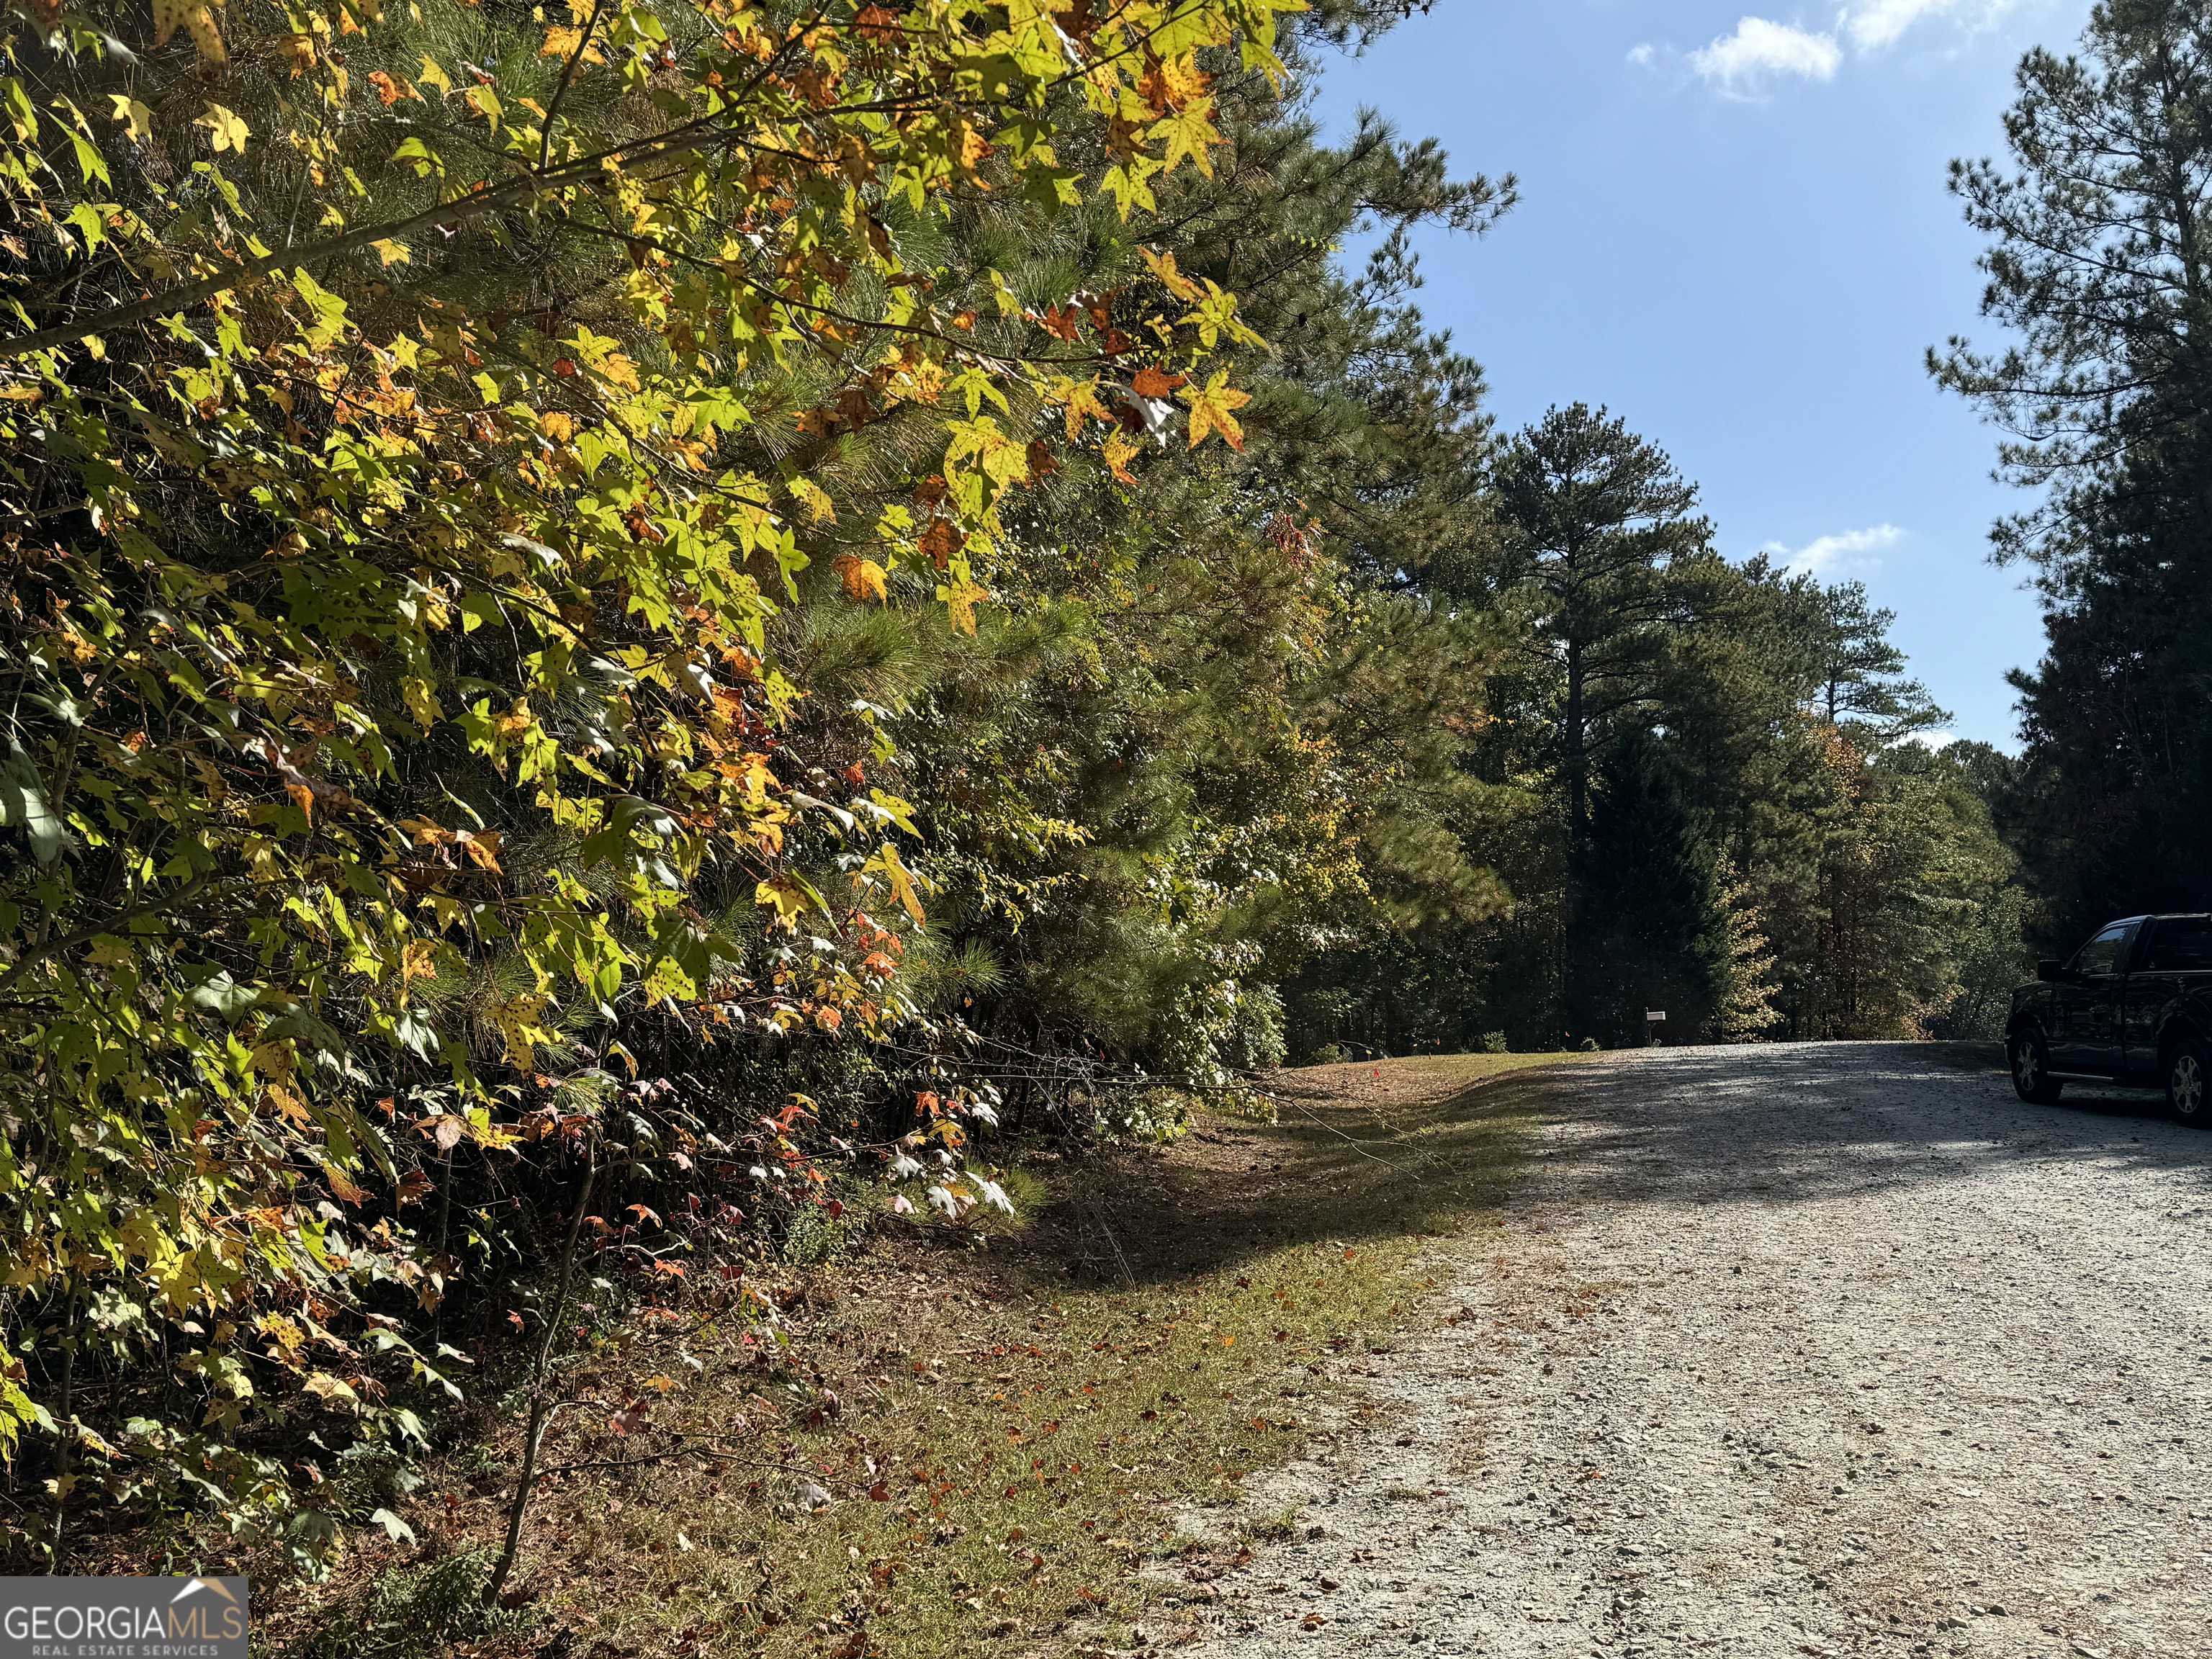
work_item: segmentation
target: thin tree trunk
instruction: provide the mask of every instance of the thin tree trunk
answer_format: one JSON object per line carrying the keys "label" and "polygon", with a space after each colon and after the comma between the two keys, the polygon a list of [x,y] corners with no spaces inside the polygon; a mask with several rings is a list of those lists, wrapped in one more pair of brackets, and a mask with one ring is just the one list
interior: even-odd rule
{"label": "thin tree trunk", "polygon": [[1582,881],[1589,830],[1587,721],[1582,645],[1570,635],[1566,650],[1566,702],[1562,730],[1561,768],[1566,789],[1566,838],[1559,915],[1559,957],[1561,978],[1560,1015],[1571,1042],[1589,1036],[1588,997],[1584,980],[1589,969],[1582,930]]}
{"label": "thin tree trunk", "polygon": [[1588,769],[1584,674],[1581,646],[1571,640],[1567,648],[1566,707],[1562,735],[1562,766],[1565,775],[1570,846],[1578,850],[1589,830]]}
{"label": "thin tree trunk", "polygon": [[75,1372],[82,1326],[82,1297],[73,1275],[69,1288],[58,1395],[59,1415],[55,1462],[55,1492],[50,1537],[50,1574],[60,1575],[64,1565],[68,1494],[74,1464],[75,1419]]}
{"label": "thin tree trunk", "polygon": [[587,1142],[586,1160],[561,1256],[555,1296],[548,1313],[532,1369],[530,1408],[523,1459],[509,1512],[501,1553],[485,1587],[485,1600],[495,1600],[502,1590],[517,1559],[527,1504],[532,1492],[542,1443],[554,1402],[547,1382],[553,1352],[562,1324],[583,1224],[598,1173],[596,1134]]}

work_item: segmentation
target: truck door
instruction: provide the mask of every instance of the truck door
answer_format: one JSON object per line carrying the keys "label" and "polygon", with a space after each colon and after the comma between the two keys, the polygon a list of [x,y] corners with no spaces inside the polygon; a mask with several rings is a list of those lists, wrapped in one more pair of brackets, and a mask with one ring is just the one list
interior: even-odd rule
{"label": "truck door", "polygon": [[2057,1070],[2117,1075],[2123,1070],[2123,1047],[2119,1016],[2128,950],[2140,924],[2132,921],[2109,926],[2082,947],[2070,965],[2068,980],[2057,988],[2057,1030],[2051,1046],[2051,1064]]}
{"label": "truck door", "polygon": [[2201,984],[2212,971],[2212,915],[2164,918],[2147,924],[2147,933],[2137,941],[2124,993],[2123,1033],[2127,1068],[2131,1076],[2147,1078],[2155,1075],[2158,1061],[2158,1041],[2165,1017],[2186,990]]}

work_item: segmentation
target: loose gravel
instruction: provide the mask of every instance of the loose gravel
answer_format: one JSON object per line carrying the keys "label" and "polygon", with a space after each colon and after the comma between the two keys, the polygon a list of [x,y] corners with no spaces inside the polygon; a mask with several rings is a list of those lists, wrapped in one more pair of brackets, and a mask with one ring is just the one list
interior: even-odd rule
{"label": "loose gravel", "polygon": [[1547,1120],[1498,1231],[1464,1263],[1437,1328],[1368,1361],[1370,1404],[1323,1451],[1255,1493],[1249,1516],[1295,1515],[1290,1538],[1194,1594],[1208,1601],[1209,1659],[1279,1655],[1564,1656],[1972,1656],[1976,1659],[2203,1659],[2212,1653],[2212,1138],[2168,1124],[2149,1096],[2020,1104],[2002,1076],[1954,1070],[1911,1046],[1849,1044],[1652,1051],[1559,1072],[1545,1086]]}

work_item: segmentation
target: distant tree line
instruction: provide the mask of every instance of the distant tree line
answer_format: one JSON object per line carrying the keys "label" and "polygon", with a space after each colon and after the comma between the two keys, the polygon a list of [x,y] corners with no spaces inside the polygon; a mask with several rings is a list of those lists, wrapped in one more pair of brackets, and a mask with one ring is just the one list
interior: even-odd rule
{"label": "distant tree line", "polygon": [[1720,556],[1692,486],[1662,453],[1606,411],[1573,404],[1486,451],[1483,514],[1443,556],[1402,579],[1449,614],[1476,622],[1497,644],[1462,762],[1477,784],[1465,835],[1505,895],[1491,911],[1390,928],[1321,963],[1291,987],[1300,1034],[1376,1049],[1471,1046],[1494,1031],[1516,1048],[1646,1041],[1648,1012],[1664,1012],[1667,1041],[1985,1034],[2020,967],[2026,896],[1992,823],[1986,781],[2002,758],[1980,745],[1928,742],[1948,718],[1913,679],[1863,586]]}

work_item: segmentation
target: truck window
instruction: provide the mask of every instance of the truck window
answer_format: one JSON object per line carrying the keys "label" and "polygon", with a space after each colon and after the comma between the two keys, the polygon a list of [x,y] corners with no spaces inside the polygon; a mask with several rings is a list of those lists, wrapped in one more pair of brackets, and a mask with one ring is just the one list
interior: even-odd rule
{"label": "truck window", "polygon": [[2212,971],[2212,916],[2191,916],[2159,921],[2149,944],[2146,969],[2171,972]]}
{"label": "truck window", "polygon": [[2130,924],[2118,924],[2106,928],[2081,948],[2073,965],[2076,972],[2087,975],[2110,975],[2115,974],[2123,948],[2132,930]]}

